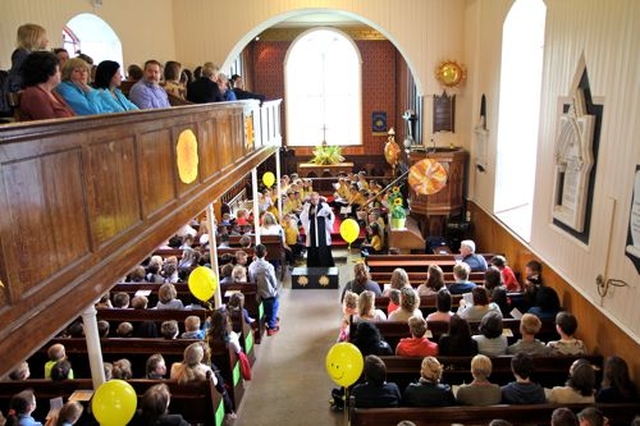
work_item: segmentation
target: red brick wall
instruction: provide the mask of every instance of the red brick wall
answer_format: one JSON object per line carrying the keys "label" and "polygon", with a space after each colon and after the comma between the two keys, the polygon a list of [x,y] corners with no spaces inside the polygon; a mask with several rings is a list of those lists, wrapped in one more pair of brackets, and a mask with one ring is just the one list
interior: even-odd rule
{"label": "red brick wall", "polygon": [[[404,108],[400,94],[406,92],[406,88],[399,86],[406,83],[406,79],[398,79],[398,72],[404,69],[399,63],[405,62],[391,42],[387,41],[356,41],[362,60],[362,85],[363,101],[362,108],[363,146],[351,147],[344,150],[346,156],[371,155],[382,155],[386,136],[373,136],[371,114],[375,111],[387,111],[387,128],[403,128],[405,122],[400,118]],[[255,91],[266,95],[268,99],[284,98],[284,60],[291,41],[254,41],[248,47],[252,56]],[[286,129],[285,116],[286,104],[282,106],[282,125],[284,142],[286,145]],[[296,148],[297,155],[301,157],[310,156],[312,149]]]}

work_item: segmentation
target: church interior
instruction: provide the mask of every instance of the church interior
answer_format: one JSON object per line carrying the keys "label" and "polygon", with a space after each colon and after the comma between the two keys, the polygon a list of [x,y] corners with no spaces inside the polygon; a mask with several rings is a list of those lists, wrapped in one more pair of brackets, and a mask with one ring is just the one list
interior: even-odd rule
{"label": "church interior", "polygon": [[[640,309],[640,144],[633,135],[639,132],[640,2],[629,0],[242,0],[232,2],[163,0],[127,2],[120,0],[4,0],[0,22],[0,69],[9,71],[18,26],[35,22],[46,29],[50,48],[63,44],[59,34],[71,18],[83,14],[97,15],[111,27],[122,43],[122,68],[156,58],[161,64],[174,59],[190,70],[211,60],[227,75],[242,74],[248,91],[263,94],[266,100],[182,105],[164,109],[0,124],[0,377],[5,377],[27,359],[44,360],[43,351],[78,317],[93,326],[102,314],[93,305],[135,268],[194,218],[222,222],[227,207],[257,208],[266,173],[274,174],[277,188],[283,175],[312,179],[314,189],[332,200],[340,178],[358,171],[386,191],[400,185],[408,217],[398,229],[387,220],[386,246],[397,251],[393,264],[424,282],[430,259],[440,254],[453,261],[464,238],[475,241],[478,253],[502,254],[523,283],[530,260],[541,262],[544,285],[555,289],[561,306],[580,321],[576,335],[599,361],[615,355],[627,361],[631,380],[640,385]],[[254,364],[253,381],[242,390],[238,371],[228,370],[232,398],[245,398],[236,425],[269,424],[303,414],[304,404],[296,401],[289,409],[254,402],[279,391],[275,374],[289,371],[278,362],[277,351],[297,353],[298,371],[317,369],[319,394],[328,397],[333,384],[325,374],[324,355],[336,340],[340,315],[340,297],[335,290],[303,288],[315,277],[301,279],[283,263],[277,271],[282,285],[283,332],[270,338],[262,323],[242,345]],[[316,112],[293,107],[287,64],[297,39],[317,28],[330,28],[348,39],[359,57],[356,142],[334,143],[341,136],[315,116],[307,121],[325,126],[297,132],[292,109],[311,116]],[[296,328],[283,314],[315,317],[314,296],[318,307],[331,306],[335,334],[310,340],[284,334]],[[342,290],[353,270],[352,252],[335,229],[337,286]],[[192,179],[184,178],[176,145],[186,136],[198,141]],[[530,16],[516,14],[527,7],[539,11],[537,47],[511,37],[518,22],[530,34]],[[98,386],[105,377],[90,355],[83,368],[73,366],[84,387]],[[342,413],[330,413],[324,398],[308,411],[318,424],[342,424]],[[342,158],[333,164],[312,164],[316,151],[339,145]],[[224,402],[212,395],[206,424],[222,425]],[[393,424],[402,419],[381,411],[378,423],[364,415],[354,424]],[[306,384],[294,376],[283,379],[287,396]],[[455,423],[488,424],[479,409]],[[344,69],[332,70],[331,85],[349,85]],[[113,352],[140,358],[146,350],[126,345]],[[368,267],[387,283],[392,270],[374,269],[375,254]],[[171,359],[182,359],[182,350],[160,343]],[[2,379],[0,401],[18,387]],[[85,331],[88,346],[101,344],[97,334]],[[441,425],[463,414],[443,410]],[[246,412],[250,409],[275,411],[261,419]],[[190,401],[176,396],[176,404],[188,411]],[[618,412],[640,415],[640,404]],[[265,240],[268,250],[283,256],[277,247]],[[300,353],[297,341],[310,345]],[[419,416],[416,424],[434,424]],[[561,384],[567,373],[555,372]],[[262,321],[263,306],[254,306]],[[137,393],[149,386],[135,383]],[[68,384],[65,392],[81,389]],[[57,390],[43,386],[43,394]]]}

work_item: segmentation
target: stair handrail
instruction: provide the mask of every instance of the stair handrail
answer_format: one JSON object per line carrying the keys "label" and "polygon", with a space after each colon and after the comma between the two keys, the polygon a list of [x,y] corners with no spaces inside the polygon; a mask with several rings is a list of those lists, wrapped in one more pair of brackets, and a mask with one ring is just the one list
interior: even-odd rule
{"label": "stair handrail", "polygon": [[365,203],[360,207],[362,208],[366,207],[368,205],[372,202],[381,194],[383,194],[387,192],[401,180],[405,178],[409,173],[410,169],[408,167],[403,173],[382,189],[365,201]]}

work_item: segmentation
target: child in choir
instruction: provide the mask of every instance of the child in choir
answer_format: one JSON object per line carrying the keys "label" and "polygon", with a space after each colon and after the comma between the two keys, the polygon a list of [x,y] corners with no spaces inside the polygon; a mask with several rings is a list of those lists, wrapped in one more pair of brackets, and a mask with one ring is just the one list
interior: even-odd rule
{"label": "child in choir", "polygon": [[564,311],[558,313],[556,317],[556,329],[561,338],[560,340],[547,342],[547,346],[552,350],[554,354],[563,355],[586,355],[587,351],[584,343],[580,340],[573,337],[578,327],[577,319],[569,312]]}
{"label": "child in choir", "polygon": [[362,244],[361,248],[361,252],[362,256],[367,256],[373,254],[381,253],[383,248],[382,240],[379,227],[376,222],[372,222],[366,227],[367,233],[367,241]]}

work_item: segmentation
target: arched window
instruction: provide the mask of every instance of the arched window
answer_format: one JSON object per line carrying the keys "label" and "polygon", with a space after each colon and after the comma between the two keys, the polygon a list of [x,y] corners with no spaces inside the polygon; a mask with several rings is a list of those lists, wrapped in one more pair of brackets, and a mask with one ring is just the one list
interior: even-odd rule
{"label": "arched window", "polygon": [[285,60],[285,96],[287,132],[287,145],[310,146],[318,145],[325,141],[330,145],[357,145],[362,143],[361,68],[361,59],[358,50],[353,41],[341,32],[334,29],[320,28],[305,32],[292,43]]}
{"label": "arched window", "polygon": [[[81,48],[81,52],[91,57],[96,65],[105,60],[112,60],[124,65],[123,60],[122,45],[119,38],[109,24],[99,17],[93,14],[88,13],[84,13],[75,16],[69,21],[63,31],[63,35],[65,42],[65,46],[73,58],[77,53],[77,47]],[[73,50],[69,50],[67,39],[70,42]]]}
{"label": "arched window", "polygon": [[503,27],[502,53],[496,164],[496,180],[494,206],[494,214],[523,239],[530,242],[535,181],[538,132],[546,6],[542,0],[517,0],[508,14]]}

